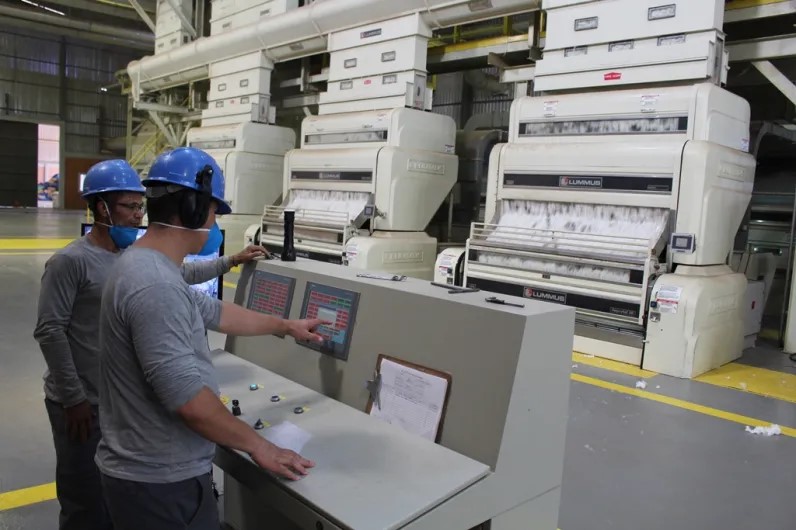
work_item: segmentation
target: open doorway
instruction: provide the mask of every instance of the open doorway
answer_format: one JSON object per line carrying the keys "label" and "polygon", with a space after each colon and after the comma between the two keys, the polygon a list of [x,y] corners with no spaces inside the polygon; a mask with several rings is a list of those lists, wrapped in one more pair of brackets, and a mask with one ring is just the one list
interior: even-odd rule
{"label": "open doorway", "polygon": [[59,191],[60,177],[60,125],[38,124],[38,146],[37,207],[42,208],[51,208],[60,205]]}

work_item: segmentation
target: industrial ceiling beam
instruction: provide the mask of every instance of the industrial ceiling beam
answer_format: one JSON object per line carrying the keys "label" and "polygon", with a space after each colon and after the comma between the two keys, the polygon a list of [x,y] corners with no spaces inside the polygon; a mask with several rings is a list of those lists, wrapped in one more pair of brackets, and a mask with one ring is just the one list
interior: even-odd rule
{"label": "industrial ceiling beam", "polygon": [[152,19],[142,6],[138,0],[129,0],[131,5],[136,12],[138,16],[150,29],[154,33],[156,32],[156,28],[155,24]]}
{"label": "industrial ceiling beam", "polygon": [[769,61],[765,60],[752,62],[752,65],[781,92],[788,98],[790,102],[796,105],[796,85],[791,81]]}

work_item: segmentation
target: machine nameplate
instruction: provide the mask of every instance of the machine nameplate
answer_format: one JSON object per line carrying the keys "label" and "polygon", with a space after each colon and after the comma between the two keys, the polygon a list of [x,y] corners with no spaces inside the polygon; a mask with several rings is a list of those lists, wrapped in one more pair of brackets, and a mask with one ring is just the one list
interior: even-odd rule
{"label": "machine nameplate", "polygon": [[668,193],[672,192],[673,182],[673,177],[645,176],[616,176],[612,175],[600,176],[582,176],[542,174],[506,173],[503,177],[504,186],[547,188],[601,190],[614,191]]}
{"label": "machine nameplate", "polygon": [[291,174],[291,179],[296,180],[323,180],[346,181],[353,181],[368,182],[372,181],[373,173],[369,171],[293,171]]}
{"label": "machine nameplate", "polygon": [[[565,305],[576,308],[636,319],[639,315],[640,308],[638,304],[607,299],[603,298],[572,293],[563,293],[535,288],[531,288],[520,285],[478,278],[470,278],[467,282],[467,287],[480,289],[485,291],[532,299]],[[526,290],[532,290],[533,296],[526,296]]]}

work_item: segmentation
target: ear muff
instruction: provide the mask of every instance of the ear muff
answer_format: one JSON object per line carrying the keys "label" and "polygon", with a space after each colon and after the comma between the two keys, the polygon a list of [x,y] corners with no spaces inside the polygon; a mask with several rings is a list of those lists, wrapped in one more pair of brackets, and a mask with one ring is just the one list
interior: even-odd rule
{"label": "ear muff", "polygon": [[206,223],[209,216],[212,197],[212,187],[213,169],[210,165],[206,165],[196,174],[196,182],[198,186],[198,191],[191,191],[184,193],[180,205],[180,220],[183,226],[190,229],[196,229],[201,227]]}

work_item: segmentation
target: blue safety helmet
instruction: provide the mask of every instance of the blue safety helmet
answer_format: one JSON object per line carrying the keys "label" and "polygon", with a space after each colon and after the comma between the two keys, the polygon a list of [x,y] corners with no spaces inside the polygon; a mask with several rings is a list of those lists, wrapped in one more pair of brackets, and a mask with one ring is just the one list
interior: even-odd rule
{"label": "blue safety helmet", "polygon": [[88,170],[83,183],[82,197],[87,198],[93,195],[111,192],[132,192],[144,194],[146,190],[142,184],[138,174],[127,161],[119,159],[101,161],[93,166]]}
{"label": "blue safety helmet", "polygon": [[231,206],[224,200],[225,188],[225,179],[222,171],[213,158],[202,150],[191,147],[180,147],[163,154],[158,157],[150,168],[147,178],[143,180],[143,184],[148,187],[160,184],[171,184],[201,191],[200,183],[198,177],[207,165],[212,169],[211,192],[212,198],[218,202],[217,214],[222,215],[231,213]]}

